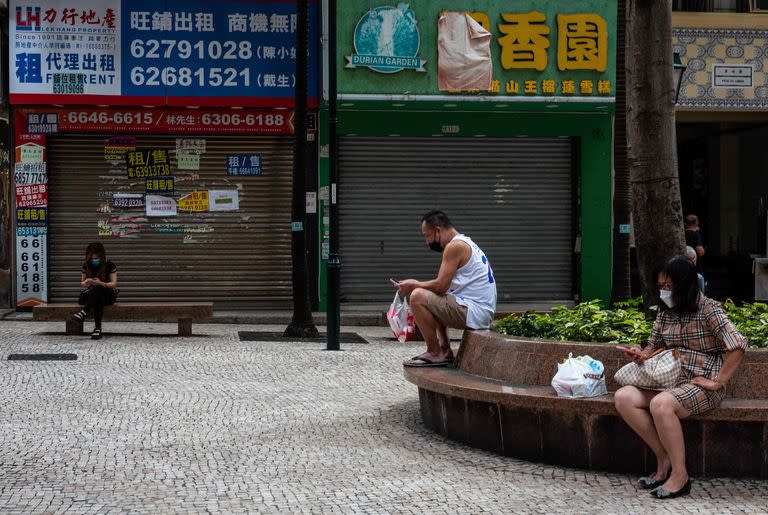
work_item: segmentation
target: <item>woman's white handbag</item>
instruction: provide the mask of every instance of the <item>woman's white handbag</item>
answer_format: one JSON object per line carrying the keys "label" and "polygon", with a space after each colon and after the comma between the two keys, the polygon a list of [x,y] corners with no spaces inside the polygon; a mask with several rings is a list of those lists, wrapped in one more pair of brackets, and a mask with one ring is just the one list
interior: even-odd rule
{"label": "woman's white handbag", "polygon": [[631,362],[619,369],[614,376],[615,380],[623,386],[631,385],[641,388],[653,390],[665,390],[676,385],[681,372],[680,351],[676,349],[662,349],[657,350],[641,363]]}

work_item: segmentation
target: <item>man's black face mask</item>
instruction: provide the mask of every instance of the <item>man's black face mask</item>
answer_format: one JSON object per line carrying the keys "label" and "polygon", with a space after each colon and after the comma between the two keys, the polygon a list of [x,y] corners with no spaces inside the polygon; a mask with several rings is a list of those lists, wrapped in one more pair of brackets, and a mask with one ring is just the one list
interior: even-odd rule
{"label": "man's black face mask", "polygon": [[435,233],[435,239],[431,242],[429,244],[429,249],[433,251],[442,253],[444,249],[442,245],[440,244],[439,237],[437,237],[437,233]]}

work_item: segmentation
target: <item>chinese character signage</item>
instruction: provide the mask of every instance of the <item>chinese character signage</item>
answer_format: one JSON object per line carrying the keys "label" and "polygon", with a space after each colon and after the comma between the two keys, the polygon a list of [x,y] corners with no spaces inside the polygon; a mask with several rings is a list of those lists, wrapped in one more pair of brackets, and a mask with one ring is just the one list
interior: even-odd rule
{"label": "chinese character signage", "polygon": [[196,171],[200,169],[200,154],[178,154],[177,157],[177,166],[179,170],[183,170]]}
{"label": "chinese character signage", "polygon": [[[591,97],[612,100],[615,90],[616,28],[616,0],[580,0],[572,2],[557,0],[523,0],[515,2],[496,0],[481,3],[454,1],[449,6],[427,0],[412,0],[394,7],[376,0],[340,0],[339,15],[339,60],[345,59],[348,65],[339,74],[339,87],[341,93],[430,95],[445,94],[438,90],[438,20],[444,10],[466,12],[491,34],[492,87],[490,91],[476,92],[451,91],[458,94],[479,93],[487,95],[534,97]],[[413,67],[407,59],[416,59],[422,63],[426,62],[425,74],[393,73]]]}
{"label": "chinese character signage", "polygon": [[[10,95],[12,103],[48,103],[134,105],[221,105],[222,101],[244,106],[291,106],[294,95],[297,21],[295,2],[279,1],[193,0],[10,0]],[[317,89],[317,1],[310,3],[310,93],[315,98]]]}
{"label": "chinese character signage", "polygon": [[252,155],[233,155],[227,157],[227,175],[234,176],[258,176],[262,175],[261,158],[261,154],[254,154]]}
{"label": "chinese character signage", "polygon": [[47,184],[17,184],[16,189],[16,204],[17,208],[46,207],[48,203],[48,199]]}
{"label": "chinese character signage", "polygon": [[104,152],[105,160],[112,161],[119,161],[125,158],[125,154],[130,151],[134,151],[136,148],[136,136],[114,136],[105,141]]}
{"label": "chinese character signage", "polygon": [[[293,133],[293,110],[248,109],[234,110],[227,108],[201,108],[197,109],[169,108],[164,109],[92,107],[72,106],[73,107],[35,108],[18,107],[17,112],[25,116],[24,120],[25,126],[29,119],[41,119],[42,114],[55,114],[58,121],[58,133],[107,132],[132,132],[139,133],[156,132],[191,133],[276,134],[287,135]],[[134,149],[136,143],[122,136],[105,141],[105,159],[111,160],[114,155],[116,160],[126,152]],[[31,139],[42,134],[24,134],[30,141],[25,141],[17,155],[17,163],[20,159],[19,152],[24,152],[26,162],[36,158],[43,161],[44,147],[38,141]],[[188,151],[185,147],[183,152],[194,153],[194,148]],[[193,142],[206,141],[192,139]]]}
{"label": "chinese character signage", "polygon": [[194,191],[180,198],[178,202],[178,211],[199,212],[209,211],[209,196],[208,191]]}
{"label": "chinese character signage", "polygon": [[126,152],[127,172],[129,178],[142,178],[169,176],[171,173],[167,149],[151,149],[149,150],[138,150]]}
{"label": "chinese character signage", "polygon": [[[30,308],[47,301],[47,259],[46,255],[48,215],[48,190],[47,165],[45,161],[45,136],[38,134],[27,134],[24,125],[30,121],[17,112],[17,124],[21,130],[16,135],[16,158],[14,177],[16,203],[15,216],[16,244],[16,292],[17,306],[21,308]],[[32,123],[41,123],[33,118]]]}
{"label": "chinese character signage", "polygon": [[174,177],[165,177],[161,178],[146,179],[145,186],[147,194],[151,194],[165,196],[174,196],[175,184]]}
{"label": "chinese character signage", "polygon": [[32,141],[23,143],[16,148],[16,164],[44,164],[45,151],[45,147],[36,142],[30,142]]}
{"label": "chinese character signage", "polygon": [[146,215],[149,217],[176,216],[177,212],[177,205],[175,199],[169,197],[154,195],[146,195]]}
{"label": "chinese character signage", "polygon": [[30,134],[41,134],[54,133],[58,132],[59,122],[59,117],[58,113],[31,113],[28,115],[27,132]]}

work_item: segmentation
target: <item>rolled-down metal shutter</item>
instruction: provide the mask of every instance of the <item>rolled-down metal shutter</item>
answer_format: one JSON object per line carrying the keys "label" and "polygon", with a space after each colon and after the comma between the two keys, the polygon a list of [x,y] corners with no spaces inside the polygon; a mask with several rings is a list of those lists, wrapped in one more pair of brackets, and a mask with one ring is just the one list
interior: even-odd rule
{"label": "rolled-down metal shutter", "polygon": [[[49,203],[49,278],[51,302],[73,302],[79,291],[79,272],[84,259],[84,249],[89,242],[99,240],[105,244],[109,258],[117,264],[121,301],[212,301],[220,308],[289,306],[291,297],[290,217],[293,149],[292,138],[278,137],[185,135],[177,137],[205,138],[207,143],[198,171],[177,171],[175,135],[137,135],[137,148],[149,149],[162,148],[169,150],[171,169],[176,181],[176,199],[192,191],[216,189],[239,189],[239,211],[226,212],[178,213],[177,217],[147,218],[144,208],[112,209],[111,213],[100,212],[112,206],[112,193],[145,193],[145,180],[128,179],[124,162],[115,166],[104,158],[104,142],[112,135],[55,135],[48,138]],[[262,154],[263,176],[227,176],[227,156],[236,154]],[[116,216],[136,216],[141,232],[125,237],[99,236],[98,223]]]}
{"label": "rolled-down metal shutter", "polygon": [[340,239],[342,263],[342,296],[345,301],[389,301],[393,292],[388,277],[428,279],[436,276],[441,256],[429,250],[420,231],[420,218],[428,209],[438,208],[445,211],[459,230],[471,237],[486,253],[493,267],[500,301],[573,299],[574,202],[571,142],[569,138],[382,138],[344,137],[340,146]]}

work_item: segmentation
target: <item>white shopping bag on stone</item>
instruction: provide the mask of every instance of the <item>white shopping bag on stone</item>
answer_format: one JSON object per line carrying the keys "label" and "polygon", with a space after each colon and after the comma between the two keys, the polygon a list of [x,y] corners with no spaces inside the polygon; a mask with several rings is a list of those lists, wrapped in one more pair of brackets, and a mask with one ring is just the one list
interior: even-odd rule
{"label": "white shopping bag on stone", "polygon": [[387,314],[387,319],[395,337],[400,343],[404,343],[413,340],[415,329],[415,322],[408,301],[405,297],[401,297],[396,291],[394,299]]}
{"label": "white shopping bag on stone", "polygon": [[568,358],[557,365],[558,369],[551,383],[558,396],[565,397],[594,397],[608,394],[604,376],[604,368],[603,364],[587,355],[574,358],[570,352]]}

